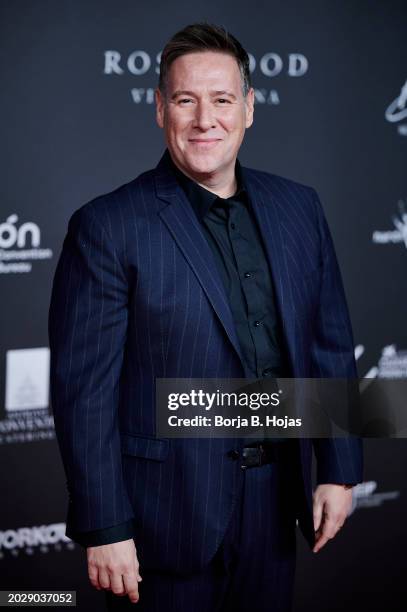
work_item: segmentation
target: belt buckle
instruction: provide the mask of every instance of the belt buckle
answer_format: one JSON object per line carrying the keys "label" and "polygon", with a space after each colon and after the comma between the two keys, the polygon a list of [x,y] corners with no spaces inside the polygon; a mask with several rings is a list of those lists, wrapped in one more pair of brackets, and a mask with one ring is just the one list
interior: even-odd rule
{"label": "belt buckle", "polygon": [[250,454],[244,459],[249,460],[249,464],[247,465],[241,465],[241,469],[245,470],[249,468],[258,467],[263,466],[262,457],[264,450],[263,444],[260,443],[258,446],[254,447],[247,447],[243,451],[247,449],[253,450],[257,450],[256,456],[250,456]]}

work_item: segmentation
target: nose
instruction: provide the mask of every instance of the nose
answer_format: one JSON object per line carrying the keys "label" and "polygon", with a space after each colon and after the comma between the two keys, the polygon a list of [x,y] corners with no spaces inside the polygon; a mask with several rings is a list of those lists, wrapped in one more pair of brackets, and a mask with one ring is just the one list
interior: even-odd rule
{"label": "nose", "polygon": [[216,123],[213,113],[213,109],[211,103],[204,101],[200,101],[196,106],[194,121],[194,127],[198,128],[203,131],[205,131],[213,127],[215,127]]}

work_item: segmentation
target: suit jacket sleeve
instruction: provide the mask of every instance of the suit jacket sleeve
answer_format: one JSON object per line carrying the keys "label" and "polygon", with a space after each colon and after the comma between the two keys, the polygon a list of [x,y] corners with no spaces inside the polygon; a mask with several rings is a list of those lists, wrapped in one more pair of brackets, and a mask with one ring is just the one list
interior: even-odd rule
{"label": "suit jacket sleeve", "polygon": [[[332,238],[318,195],[314,192],[314,200],[316,208],[321,245],[322,280],[320,290],[319,310],[316,318],[313,342],[311,349],[312,361],[312,376],[320,378],[357,378],[357,370],[354,355],[354,345],[352,329],[341,275]],[[354,435],[344,438],[313,439],[313,446],[317,461],[317,484],[330,483],[342,483],[355,484],[363,480],[363,457],[362,440]]]}
{"label": "suit jacket sleeve", "polygon": [[83,532],[75,532],[71,530],[67,530],[67,535],[73,540],[85,548],[109,544],[133,538],[135,531],[134,521],[130,520],[107,528]]}
{"label": "suit jacket sleeve", "polygon": [[51,353],[51,397],[56,433],[66,475],[69,499],[66,535],[79,542],[79,533],[109,528],[129,521],[134,518],[123,477],[118,414],[119,381],[127,330],[127,280],[111,236],[89,203],[76,211],[71,217],[54,278],[49,315],[49,338]]}

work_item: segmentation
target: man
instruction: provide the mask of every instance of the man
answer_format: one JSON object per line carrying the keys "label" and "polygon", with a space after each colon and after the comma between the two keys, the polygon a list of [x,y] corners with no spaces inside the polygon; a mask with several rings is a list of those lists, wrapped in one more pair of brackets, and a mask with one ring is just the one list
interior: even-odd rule
{"label": "man", "polygon": [[[351,486],[362,480],[362,455],[360,439],[334,439],[260,441],[250,445],[243,439],[168,439],[155,437],[155,378],[356,377],[352,334],[341,278],[329,230],[315,190],[282,177],[242,167],[236,158],[246,130],[253,123],[254,97],[247,53],[233,36],[220,27],[194,23],[176,34],[162,52],[159,87],[156,91],[157,123],[164,129],[167,148],[157,167],[118,189],[84,205],[72,215],[55,276],[50,310],[51,388],[56,430],[70,493],[66,535],[86,547],[90,582],[98,589],[105,589],[109,610],[129,607],[135,602],[143,610],[290,610],[294,574],[296,520],[315,553],[342,527],[351,504]],[[317,459],[317,488],[312,496],[311,475],[312,445]]]}

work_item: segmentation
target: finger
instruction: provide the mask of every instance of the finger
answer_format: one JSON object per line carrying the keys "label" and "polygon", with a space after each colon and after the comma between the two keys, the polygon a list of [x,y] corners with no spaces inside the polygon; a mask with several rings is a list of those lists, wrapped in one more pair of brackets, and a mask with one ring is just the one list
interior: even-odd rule
{"label": "finger", "polygon": [[335,535],[336,536],[342,528],[343,527],[343,523],[341,524],[337,524],[336,528]]}
{"label": "finger", "polygon": [[323,548],[330,538],[327,536],[323,534],[322,533],[320,537],[317,541],[313,548],[313,552],[316,553]]}
{"label": "finger", "polygon": [[139,572],[140,567],[137,556],[137,552],[135,548],[134,566],[134,568],[136,576],[137,581],[140,582],[142,581],[142,578]]}
{"label": "finger", "polygon": [[321,532],[312,550],[312,552],[317,552],[323,548],[327,542],[331,539],[331,537],[325,533]]}
{"label": "finger", "polygon": [[110,580],[111,588],[112,592],[116,595],[126,595],[126,591],[124,583],[122,574],[116,573],[110,575]]}
{"label": "finger", "polygon": [[333,538],[336,533],[336,524],[329,520],[325,518],[325,519],[320,530],[319,529],[318,538],[313,548],[313,552],[318,552],[329,540]]}
{"label": "finger", "polygon": [[316,531],[315,532],[315,545],[320,540],[323,534],[322,526]]}
{"label": "finger", "polygon": [[111,585],[110,584],[110,578],[108,573],[106,569],[101,568],[100,570],[99,568],[99,582],[100,586],[104,589],[110,589]]}
{"label": "finger", "polygon": [[123,580],[126,592],[129,597],[130,601],[134,603],[138,602],[139,598],[139,592],[138,587],[139,581],[137,580],[137,576],[136,572],[131,572],[131,573],[123,575]]}
{"label": "finger", "polygon": [[323,506],[323,504],[316,502],[314,502],[313,512],[314,530],[314,531],[318,531],[319,527],[320,528],[322,516]]}
{"label": "finger", "polygon": [[339,531],[343,526],[345,521],[343,517],[344,516],[338,515],[340,516],[333,516],[330,521],[332,528],[331,526],[332,537],[334,537]]}
{"label": "finger", "polygon": [[98,568],[92,564],[88,564],[88,574],[90,582],[94,588],[98,589],[96,590],[101,590],[102,588],[100,584],[99,585],[98,574]]}

